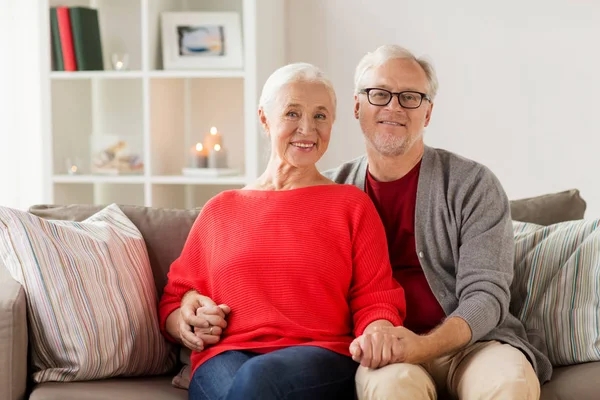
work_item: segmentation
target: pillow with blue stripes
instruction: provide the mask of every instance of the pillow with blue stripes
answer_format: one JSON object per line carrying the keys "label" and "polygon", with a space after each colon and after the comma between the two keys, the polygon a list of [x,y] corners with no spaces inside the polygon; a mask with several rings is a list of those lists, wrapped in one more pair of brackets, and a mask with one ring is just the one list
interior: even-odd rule
{"label": "pillow with blue stripes", "polygon": [[511,310],[524,324],[529,336],[538,336],[545,345],[548,357],[554,366],[570,365],[600,360],[600,219],[570,221],[544,226],[521,222],[513,222],[515,238],[515,269],[514,278],[511,288],[512,295]]}

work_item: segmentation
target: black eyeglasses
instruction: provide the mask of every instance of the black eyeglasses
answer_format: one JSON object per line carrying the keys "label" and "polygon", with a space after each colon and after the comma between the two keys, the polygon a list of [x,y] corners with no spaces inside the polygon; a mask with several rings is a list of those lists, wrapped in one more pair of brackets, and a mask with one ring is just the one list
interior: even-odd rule
{"label": "black eyeglasses", "polygon": [[384,89],[378,88],[366,88],[359,92],[367,95],[369,103],[376,106],[387,106],[395,95],[396,97],[397,95],[400,106],[407,109],[415,109],[421,106],[423,99],[431,102],[430,97],[424,93],[413,91],[406,91],[394,93]]}

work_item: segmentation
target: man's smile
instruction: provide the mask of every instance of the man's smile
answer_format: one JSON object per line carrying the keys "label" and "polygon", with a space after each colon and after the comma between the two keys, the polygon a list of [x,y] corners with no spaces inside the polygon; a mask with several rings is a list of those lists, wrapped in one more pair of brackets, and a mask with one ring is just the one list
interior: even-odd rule
{"label": "man's smile", "polygon": [[378,121],[379,124],[383,124],[395,126],[400,126],[405,127],[406,125],[406,124],[394,121],[386,120],[381,120],[383,121]]}

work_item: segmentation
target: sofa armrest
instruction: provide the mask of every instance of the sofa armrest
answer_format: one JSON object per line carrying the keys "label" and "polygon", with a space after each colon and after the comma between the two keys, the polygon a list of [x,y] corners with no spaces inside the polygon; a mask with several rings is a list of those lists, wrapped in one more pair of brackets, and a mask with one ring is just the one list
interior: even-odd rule
{"label": "sofa armrest", "polygon": [[27,368],[28,358],[27,353],[28,337],[27,330],[26,297],[23,287],[13,279],[6,270],[4,265],[0,261],[0,399],[13,400],[19,400],[24,398],[26,390],[27,378]]}

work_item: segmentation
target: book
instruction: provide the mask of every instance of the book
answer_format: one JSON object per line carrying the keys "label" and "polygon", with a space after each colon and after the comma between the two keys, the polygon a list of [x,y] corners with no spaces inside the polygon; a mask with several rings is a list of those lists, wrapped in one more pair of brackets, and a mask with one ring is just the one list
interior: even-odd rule
{"label": "book", "polygon": [[73,37],[73,41],[76,61],[78,70],[83,71],[103,70],[104,68],[98,13],[96,9],[85,7],[70,7],[69,12]]}
{"label": "book", "polygon": [[69,13],[69,9],[66,7],[57,7],[56,12],[58,21],[59,33],[64,65],[64,71],[76,71],[77,67],[76,62],[73,44],[73,38]]}
{"label": "book", "polygon": [[52,51],[53,69],[55,71],[64,71],[64,65],[60,35],[56,6],[55,7],[50,8],[50,19]]}

